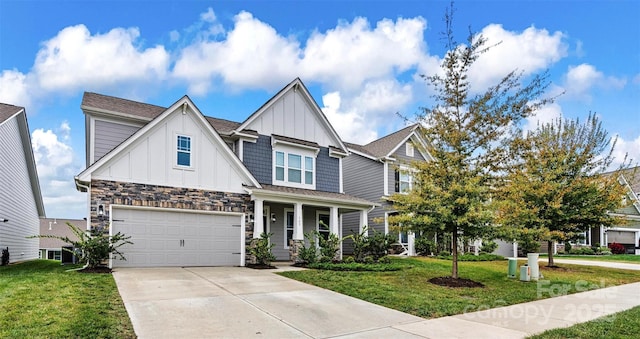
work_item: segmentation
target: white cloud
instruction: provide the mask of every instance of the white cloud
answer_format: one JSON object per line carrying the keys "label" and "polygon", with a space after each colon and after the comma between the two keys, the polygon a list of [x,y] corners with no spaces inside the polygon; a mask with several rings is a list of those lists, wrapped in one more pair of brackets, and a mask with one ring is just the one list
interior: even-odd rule
{"label": "white cloud", "polygon": [[86,26],[82,25],[65,27],[53,38],[45,42],[37,55],[33,69],[42,89],[47,91],[68,92],[90,88],[112,86],[119,84],[136,85],[153,82],[164,78],[169,64],[169,56],[162,45],[142,50],[137,44],[140,33],[137,28],[115,28],[104,34],[91,35]]}
{"label": "white cloud", "polygon": [[25,107],[30,107],[31,97],[28,88],[26,75],[16,70],[4,70],[0,75],[0,102]]}
{"label": "white cloud", "polygon": [[361,144],[365,144],[377,138],[377,134],[372,128],[367,128],[365,120],[363,116],[354,110],[346,111],[342,108],[341,97],[339,92],[331,92],[322,97],[323,108],[322,109],[327,118],[336,130],[336,131],[343,140]]}
{"label": "white cloud", "polygon": [[539,125],[550,123],[555,120],[563,117],[561,106],[556,103],[552,103],[543,107],[537,111],[535,115],[530,117],[526,119],[526,124],[522,127],[524,132],[535,130]]}
{"label": "white cloud", "polygon": [[500,24],[490,24],[480,32],[487,40],[486,47],[499,43],[480,56],[469,72],[469,78],[474,89],[482,89],[495,84],[508,73],[514,70],[522,71],[525,76],[544,70],[567,55],[568,46],[563,41],[564,35],[557,31],[552,34],[545,29],[538,29],[530,27],[519,33],[505,30]]}
{"label": "white cloud", "polygon": [[71,128],[66,121],[61,123],[57,133],[52,130],[37,129],[32,132],[31,140],[44,202],[47,215],[51,217],[81,217],[85,212],[86,195],[76,191],[73,177],[82,167],[74,162],[74,151],[70,145],[70,138]]}
{"label": "white cloud", "polygon": [[590,90],[595,87],[602,89],[622,89],[626,84],[626,79],[622,78],[618,78],[611,76],[607,77],[601,72],[596,69],[595,66],[584,63],[577,66],[569,66],[567,74],[565,76],[565,85],[567,92],[567,96],[579,98],[586,100],[591,100]]}
{"label": "white cloud", "polygon": [[619,165],[625,160],[625,156],[628,156],[628,160],[631,160],[633,165],[640,164],[640,134],[635,139],[627,141],[618,136],[614,151],[614,155],[615,159],[614,162],[613,167],[617,167]]}

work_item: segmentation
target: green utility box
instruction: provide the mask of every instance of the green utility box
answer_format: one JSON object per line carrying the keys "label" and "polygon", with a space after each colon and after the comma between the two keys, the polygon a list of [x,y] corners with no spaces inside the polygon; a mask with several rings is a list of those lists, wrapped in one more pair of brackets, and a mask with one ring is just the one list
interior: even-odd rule
{"label": "green utility box", "polygon": [[517,272],[517,259],[515,258],[509,258],[508,261],[508,277],[511,278],[516,278]]}

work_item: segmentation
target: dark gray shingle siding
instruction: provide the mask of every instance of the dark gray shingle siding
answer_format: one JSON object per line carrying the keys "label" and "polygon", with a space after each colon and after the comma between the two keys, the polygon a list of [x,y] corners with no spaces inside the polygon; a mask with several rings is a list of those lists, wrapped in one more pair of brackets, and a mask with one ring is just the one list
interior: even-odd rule
{"label": "dark gray shingle siding", "polygon": [[258,140],[254,143],[248,142],[244,142],[243,149],[243,162],[252,175],[253,175],[259,183],[272,184],[272,152],[271,139],[269,136],[259,135]]}
{"label": "dark gray shingle siding", "polygon": [[325,147],[321,147],[320,151],[316,159],[316,190],[328,192],[340,193],[339,180],[340,173],[339,168],[339,159],[335,158],[329,156],[329,149]]}

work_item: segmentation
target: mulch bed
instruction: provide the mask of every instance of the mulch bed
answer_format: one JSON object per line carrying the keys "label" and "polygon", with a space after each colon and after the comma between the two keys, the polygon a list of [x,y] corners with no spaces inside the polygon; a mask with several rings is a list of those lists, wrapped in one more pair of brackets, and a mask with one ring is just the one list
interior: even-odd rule
{"label": "mulch bed", "polygon": [[277,267],[276,266],[260,264],[246,264],[246,267],[254,269],[277,269]]}
{"label": "mulch bed", "polygon": [[100,267],[91,268],[87,268],[79,270],[78,271],[78,272],[83,273],[112,273],[112,271],[110,268],[102,266],[98,266]]}
{"label": "mulch bed", "polygon": [[429,278],[429,282],[433,284],[446,287],[463,288],[472,288],[485,287],[485,285],[479,282],[474,281],[469,279],[462,278],[442,277]]}

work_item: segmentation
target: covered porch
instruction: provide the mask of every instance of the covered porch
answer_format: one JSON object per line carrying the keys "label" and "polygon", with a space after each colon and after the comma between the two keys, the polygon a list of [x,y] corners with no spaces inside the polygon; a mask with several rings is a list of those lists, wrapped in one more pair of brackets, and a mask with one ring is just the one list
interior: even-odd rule
{"label": "covered porch", "polygon": [[[357,212],[360,217],[360,228],[366,225],[369,212],[377,205],[373,202],[343,194],[269,185],[265,185],[261,188],[246,188],[254,204],[253,231],[252,238],[259,238],[263,232],[273,233],[270,242],[275,245],[272,250],[278,261],[293,261],[297,252],[295,247],[304,242],[309,243],[304,235],[317,230],[323,237],[333,233],[343,238],[342,214]],[[342,255],[342,243],[339,254]]]}

